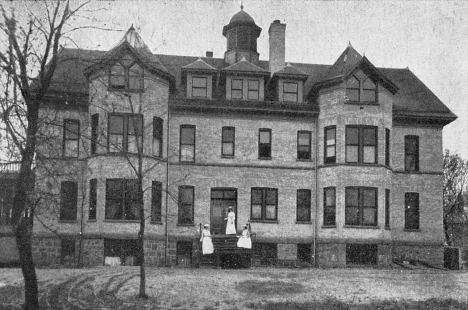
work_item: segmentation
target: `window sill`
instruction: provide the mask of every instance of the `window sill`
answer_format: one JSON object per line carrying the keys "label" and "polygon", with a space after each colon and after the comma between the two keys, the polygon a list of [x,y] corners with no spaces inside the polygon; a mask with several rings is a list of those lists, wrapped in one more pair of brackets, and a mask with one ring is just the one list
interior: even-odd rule
{"label": "window sill", "polygon": [[233,155],[221,155],[221,158],[226,159],[233,159],[236,157]]}
{"label": "window sill", "polygon": [[312,163],[313,161],[313,159],[296,159],[296,162],[308,162]]}
{"label": "window sill", "polygon": [[385,230],[389,230],[390,232],[391,228],[389,227],[385,227]]}
{"label": "window sill", "polygon": [[358,166],[373,167],[381,167],[382,165],[377,164],[379,163],[363,163],[349,162],[345,162],[346,165],[354,166]]}
{"label": "window sill", "polygon": [[78,221],[77,219],[67,220],[59,219],[59,223],[77,223]]}
{"label": "window sill", "polygon": [[272,157],[258,157],[259,160],[272,160]]}
{"label": "window sill", "polygon": [[270,220],[254,219],[250,219],[249,222],[262,223],[268,223],[275,224],[279,224],[279,221],[277,220]]}
{"label": "window sill", "polygon": [[373,106],[377,106],[381,105],[379,103],[375,101],[371,102],[352,101],[349,101],[345,102],[345,104],[354,105],[360,105]]}
{"label": "window sill", "polygon": [[353,225],[344,225],[343,228],[347,228],[360,229],[380,229],[380,226],[376,225],[378,226],[369,226]]}
{"label": "window sill", "polygon": [[181,223],[177,223],[179,224],[176,224],[176,226],[185,227],[195,227],[195,224],[191,223],[189,224],[190,223],[185,224]]}
{"label": "window sill", "polygon": [[102,222],[113,223],[138,223],[141,221],[139,220],[129,220],[121,219],[123,220],[115,219],[106,219]]}
{"label": "window sill", "polygon": [[405,232],[419,232],[422,230],[418,229],[404,229]]}
{"label": "window sill", "polygon": [[150,224],[157,225],[163,225],[162,221],[150,221]]}
{"label": "window sill", "polygon": [[320,228],[325,229],[335,229],[338,227],[335,225],[324,225]]}
{"label": "window sill", "polygon": [[122,88],[124,89],[118,88],[116,88],[108,87],[107,91],[109,92],[113,92],[130,93],[143,93],[144,91],[144,89],[128,89]]}
{"label": "window sill", "polygon": [[180,161],[179,159],[179,163],[182,164],[187,164],[188,165],[193,164],[196,162],[194,161]]}
{"label": "window sill", "polygon": [[312,221],[297,221],[294,223],[299,224],[308,224],[308,225],[312,224]]}
{"label": "window sill", "polygon": [[97,220],[95,219],[88,219],[88,222],[97,222]]}

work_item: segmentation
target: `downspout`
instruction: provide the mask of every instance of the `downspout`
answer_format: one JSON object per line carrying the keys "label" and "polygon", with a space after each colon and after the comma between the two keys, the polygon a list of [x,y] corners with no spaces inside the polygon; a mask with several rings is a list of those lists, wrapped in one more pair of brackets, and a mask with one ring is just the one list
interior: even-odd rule
{"label": "downspout", "polygon": [[315,174],[315,214],[313,224],[313,230],[314,234],[313,237],[313,247],[314,263],[314,267],[318,267],[317,262],[317,256],[316,258],[317,253],[316,249],[317,233],[318,231],[317,226],[318,218],[317,220],[318,214],[318,161],[318,148],[319,144],[318,140],[318,132],[319,128],[318,121],[318,115],[316,119],[315,138],[315,170],[314,168]]}
{"label": "downspout", "polygon": [[167,137],[166,146],[166,184],[165,211],[165,266],[168,266],[168,256],[167,258],[168,252],[169,237],[168,232],[168,197],[169,187],[168,189],[169,183],[169,155],[168,157],[169,151],[169,136],[170,138],[169,129],[170,116],[169,113],[169,102],[168,100],[167,121],[167,126],[166,133]]}

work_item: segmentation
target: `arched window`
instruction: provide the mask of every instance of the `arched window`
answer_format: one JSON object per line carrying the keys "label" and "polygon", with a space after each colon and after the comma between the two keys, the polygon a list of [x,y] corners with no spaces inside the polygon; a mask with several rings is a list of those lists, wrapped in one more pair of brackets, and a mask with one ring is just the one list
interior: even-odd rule
{"label": "arched window", "polygon": [[346,96],[348,102],[362,102],[373,103],[377,101],[377,87],[375,83],[360,70],[350,76],[346,83]]}
{"label": "arched window", "polygon": [[128,57],[124,57],[123,59],[111,67],[110,71],[109,84],[109,88],[115,90],[142,90],[144,86],[144,71],[141,66],[134,62],[129,61]]}
{"label": "arched window", "polygon": [[129,69],[129,88],[132,89],[142,89],[143,87],[143,70],[139,65],[135,63]]}
{"label": "arched window", "polygon": [[125,89],[125,70],[123,66],[119,63],[117,63],[111,68],[110,77],[110,88],[115,89]]}

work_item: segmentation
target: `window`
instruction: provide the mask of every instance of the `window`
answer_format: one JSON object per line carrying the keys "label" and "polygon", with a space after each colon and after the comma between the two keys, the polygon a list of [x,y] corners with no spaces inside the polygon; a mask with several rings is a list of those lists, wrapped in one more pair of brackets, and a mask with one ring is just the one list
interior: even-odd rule
{"label": "window", "polygon": [[389,229],[390,227],[390,191],[391,190],[387,189],[385,191],[385,228]]}
{"label": "window", "polygon": [[231,99],[243,99],[243,80],[241,79],[232,79],[231,82]]}
{"label": "window", "polygon": [[348,225],[371,226],[377,226],[377,188],[365,187],[345,187],[345,224]]}
{"label": "window", "polygon": [[163,136],[163,121],[161,118],[157,117],[153,117],[153,143],[152,147],[153,151],[153,155],[157,157],[162,157]]}
{"label": "window", "polygon": [[206,98],[207,96],[207,77],[193,77],[192,80],[192,97],[197,97]]}
{"label": "window", "polygon": [[162,183],[157,181],[153,181],[152,184],[152,194],[151,215],[151,221],[154,222],[158,222],[158,223],[162,221],[161,215],[162,211]]}
{"label": "window", "polygon": [[194,224],[194,186],[179,186],[178,207],[178,224]]}
{"label": "window", "polygon": [[349,77],[346,83],[346,93],[347,101],[352,102],[364,102],[373,103],[377,101],[377,87],[375,83],[360,70],[353,75]]}
{"label": "window", "polygon": [[415,230],[419,229],[420,225],[419,224],[419,194],[417,193],[405,193],[405,229],[409,229],[410,230],[414,229]]}
{"label": "window", "polygon": [[300,222],[310,222],[311,220],[311,191],[307,189],[298,189],[297,192],[297,221]]}
{"label": "window", "polygon": [[114,66],[111,67],[109,78],[109,88],[113,90],[142,90],[144,86],[144,71],[138,64],[131,61],[133,63],[127,64],[129,63],[128,59],[121,62],[117,62]]}
{"label": "window", "polygon": [[332,226],[336,225],[336,191],[335,187],[326,187],[328,188],[324,188],[324,203],[323,201],[324,209],[324,220],[323,225],[326,226]]}
{"label": "window", "polygon": [[196,127],[192,125],[181,125],[180,128],[180,162],[195,162],[195,137]]}
{"label": "window", "polygon": [[408,135],[410,136],[405,136],[405,171],[419,171],[419,138],[418,136],[414,136]]}
{"label": "window", "polygon": [[259,158],[262,159],[271,159],[271,129],[259,129]]}
{"label": "window", "polygon": [[377,265],[377,259],[378,249],[376,244],[346,244],[346,264],[373,265]]}
{"label": "window", "polygon": [[325,127],[325,132],[324,136],[325,136],[324,158],[324,162],[325,164],[329,164],[336,163],[336,126],[327,126],[329,127]]}
{"label": "window", "polygon": [[297,244],[297,258],[299,261],[306,262],[311,262],[312,256],[312,248],[311,244]]}
{"label": "window", "polygon": [[248,100],[259,100],[259,80],[248,80],[248,91],[247,96]]}
{"label": "window", "polygon": [[222,146],[221,155],[229,157],[230,156],[234,156],[235,152],[235,128],[233,127],[222,127]]}
{"label": "window", "polygon": [[110,114],[108,118],[108,148],[109,152],[120,152],[139,153],[139,148],[142,153],[143,145],[143,116],[139,114]]}
{"label": "window", "polygon": [[91,118],[91,154],[96,154],[97,151],[98,135],[99,118],[99,114],[93,114]]}
{"label": "window", "polygon": [[308,160],[312,159],[311,158],[311,132],[309,131],[298,131],[297,144],[297,159]]}
{"label": "window", "polygon": [[140,187],[137,180],[133,179],[107,179],[106,184],[106,196],[105,219],[112,220],[139,220],[139,205],[143,202]]}
{"label": "window", "polygon": [[90,188],[89,189],[89,212],[88,219],[91,220],[96,220],[97,202],[97,179],[91,179],[89,183]]}
{"label": "window", "polygon": [[296,82],[284,82],[283,85],[283,101],[286,102],[298,102],[298,83]]}
{"label": "window", "polygon": [[61,242],[61,263],[66,265],[69,264],[74,264],[75,260],[75,240],[71,239],[62,239]]}
{"label": "window", "polygon": [[385,164],[386,166],[390,166],[390,129],[386,128],[385,131]]}
{"label": "window", "polygon": [[79,120],[69,119],[65,119],[63,125],[63,157],[78,157],[79,153],[79,148],[80,128],[80,124]]}
{"label": "window", "polygon": [[78,187],[76,182],[70,181],[61,181],[61,199],[60,216],[60,220],[77,220],[77,201]]}
{"label": "window", "polygon": [[271,188],[251,188],[251,220],[277,220],[277,189]]}
{"label": "window", "polygon": [[346,163],[372,164],[377,163],[377,127],[369,126],[346,126]]}

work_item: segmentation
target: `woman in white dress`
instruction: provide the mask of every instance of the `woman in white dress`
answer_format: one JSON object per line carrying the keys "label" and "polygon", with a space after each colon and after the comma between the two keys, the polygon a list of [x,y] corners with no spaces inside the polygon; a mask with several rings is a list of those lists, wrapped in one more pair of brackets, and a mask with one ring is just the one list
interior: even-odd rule
{"label": "woman in white dress", "polygon": [[202,233],[201,237],[200,242],[202,242],[202,252],[204,255],[208,254],[212,254],[214,249],[213,250],[213,245],[211,235],[208,224],[205,224]]}
{"label": "woman in white dress", "polygon": [[239,238],[237,244],[238,248],[239,247],[250,249],[252,248],[252,244],[250,236],[250,233],[248,229],[248,224],[247,224],[243,226],[243,228],[242,235],[237,238]]}
{"label": "woman in white dress", "polygon": [[235,214],[233,211],[232,207],[229,207],[228,210],[228,216],[223,220],[227,220],[226,229],[226,235],[232,234],[236,234],[237,233],[235,225]]}

